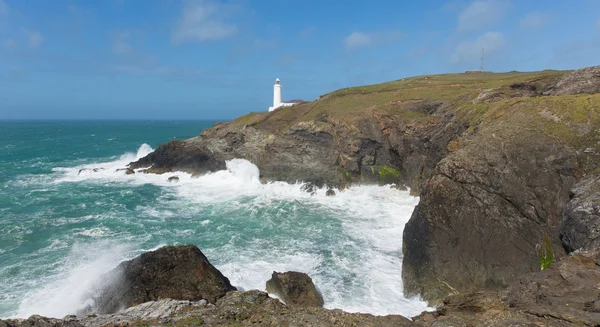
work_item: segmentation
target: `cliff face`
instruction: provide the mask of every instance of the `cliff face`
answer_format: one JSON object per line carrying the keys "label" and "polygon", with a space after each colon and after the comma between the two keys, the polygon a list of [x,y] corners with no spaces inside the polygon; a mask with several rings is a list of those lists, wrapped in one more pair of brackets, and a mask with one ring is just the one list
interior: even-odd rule
{"label": "cliff face", "polygon": [[538,271],[548,255],[558,258],[566,254],[561,242],[568,235],[579,235],[563,225],[563,212],[572,195],[571,188],[581,178],[594,175],[598,167],[600,114],[600,95],[596,93],[600,84],[600,68],[594,67],[575,72],[491,73],[422,76],[378,85],[344,89],[323,96],[317,101],[268,113],[254,113],[206,130],[198,137],[162,145],[149,156],[131,164],[132,168],[152,167],[147,172],[181,170],[199,174],[223,168],[225,160],[244,157],[257,165],[264,180],[304,181],[335,186],[366,182],[405,184],[422,198],[404,232],[404,250],[403,277],[407,294],[420,294],[429,300],[437,300],[448,294],[483,289],[503,288],[518,276],[527,272]]}

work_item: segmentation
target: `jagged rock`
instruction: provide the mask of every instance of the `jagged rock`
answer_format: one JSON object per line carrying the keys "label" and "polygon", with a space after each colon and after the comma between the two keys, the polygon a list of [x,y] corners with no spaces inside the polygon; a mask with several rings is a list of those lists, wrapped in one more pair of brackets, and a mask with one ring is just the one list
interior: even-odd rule
{"label": "jagged rock", "polygon": [[308,193],[312,195],[316,194],[317,186],[312,183],[304,183],[306,184],[302,185],[301,190]]}
{"label": "jagged rock", "polygon": [[88,315],[79,320],[87,327],[96,327],[120,324],[133,321],[159,321],[173,316],[181,312],[190,311],[200,309],[210,308],[214,306],[205,300],[195,301],[185,301],[169,299],[162,299],[162,300],[146,302],[126,309],[113,314]]}
{"label": "jagged rock", "polygon": [[125,174],[128,175],[135,174],[135,171],[133,169],[129,168],[119,168],[121,169],[116,169],[115,172],[124,171],[125,171]]}
{"label": "jagged rock", "polygon": [[585,93],[589,94],[600,93],[600,66],[595,66],[578,70],[566,75],[557,82],[553,89],[547,92],[547,94],[554,95],[559,95],[580,94]]}
{"label": "jagged rock", "polygon": [[591,326],[597,326],[600,321],[600,290],[598,286],[600,282],[600,252],[581,252],[564,258],[547,269],[522,276],[505,291],[495,292],[482,292],[467,294],[460,294],[447,297],[435,312],[425,312],[413,319],[422,326],[434,326],[438,327],[451,326]]}
{"label": "jagged rock", "polygon": [[520,277],[508,290],[506,300],[507,305],[516,310],[522,310],[539,317],[549,316],[569,322],[575,325],[596,326],[600,323],[600,266],[600,252],[594,251],[582,251],[569,256],[540,272]]}
{"label": "jagged rock", "polygon": [[328,189],[326,192],[326,196],[335,196],[336,194],[336,192],[332,189]]}
{"label": "jagged rock", "polygon": [[172,176],[168,178],[168,182],[172,182],[175,183],[179,182],[179,177],[177,176]]}
{"label": "jagged rock", "polygon": [[568,203],[563,215],[564,219],[561,231],[561,238],[563,245],[568,251],[572,251],[580,249],[587,250],[600,250],[600,176],[592,176],[582,180],[575,185],[571,191],[572,198]]}
{"label": "jagged rock", "polygon": [[212,265],[196,246],[189,245],[187,246],[166,246],[155,251],[147,252],[132,260],[123,262],[116,268],[107,274],[103,280],[107,280],[107,285],[102,287],[101,291],[96,301],[96,312],[101,313],[110,313],[142,303],[165,298],[193,301],[204,299],[213,303],[228,292],[235,289],[226,277]]}
{"label": "jagged rock", "polygon": [[291,271],[283,273],[279,273],[274,271],[270,280],[266,282],[266,287],[267,291],[277,296],[289,305],[307,306],[322,307],[324,303],[322,297],[318,292],[310,277],[307,274],[298,272]]}
{"label": "jagged rock", "polygon": [[205,147],[178,140],[174,140],[159,146],[156,150],[145,157],[135,162],[129,164],[129,168],[134,169],[149,167],[151,168],[144,169],[146,173],[155,173],[160,174],[177,170],[184,171],[197,174],[212,171],[220,170],[225,168],[224,161],[216,160],[211,156],[209,152]]}

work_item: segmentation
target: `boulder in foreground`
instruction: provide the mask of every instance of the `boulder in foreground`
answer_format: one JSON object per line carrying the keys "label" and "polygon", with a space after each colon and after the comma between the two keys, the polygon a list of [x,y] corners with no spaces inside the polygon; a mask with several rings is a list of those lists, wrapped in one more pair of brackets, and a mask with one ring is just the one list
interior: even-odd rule
{"label": "boulder in foreground", "polygon": [[200,250],[193,245],[185,246],[166,246],[155,251],[147,252],[129,261],[122,262],[119,266],[106,275],[107,285],[103,287],[96,301],[96,312],[101,313],[113,313],[119,310],[150,301],[168,298],[179,300],[195,301],[203,299],[213,303],[223,296],[229,291],[236,290],[222,273],[212,265]]}
{"label": "boulder in foreground", "polygon": [[307,274],[298,272],[291,271],[283,273],[279,273],[274,271],[270,280],[266,284],[266,288],[268,292],[274,294],[284,301],[287,305],[294,305],[308,307],[322,307],[324,303],[322,296],[318,292],[310,277]]}

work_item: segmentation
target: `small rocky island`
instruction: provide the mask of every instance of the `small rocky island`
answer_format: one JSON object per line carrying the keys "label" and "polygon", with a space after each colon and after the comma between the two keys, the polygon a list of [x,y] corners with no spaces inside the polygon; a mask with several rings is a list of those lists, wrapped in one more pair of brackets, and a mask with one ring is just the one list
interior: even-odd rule
{"label": "small rocky island", "polygon": [[[355,183],[394,184],[407,187],[421,199],[404,230],[402,270],[405,294],[423,297],[438,309],[410,319],[399,316],[380,317],[280,302],[259,291],[237,292],[199,251],[189,246],[157,251],[183,251],[181,255],[197,256],[187,268],[195,273],[177,277],[148,277],[161,271],[160,255],[154,254],[122,264],[112,275],[121,283],[141,267],[149,267],[148,276],[137,280],[138,284],[118,284],[110,298],[108,309],[93,309],[105,313],[57,320],[34,317],[24,321],[2,321],[0,326],[250,326],[598,326],[600,319],[600,158],[600,66],[573,71],[557,71],[431,75],[404,79],[383,84],[343,89],[321,96],[318,100],[270,112],[253,113],[203,131],[199,137],[166,143],[144,158],[130,164],[126,172],[158,173],[180,171],[198,175],[223,169],[227,160],[243,157],[259,167],[262,181],[301,181],[342,189]],[[298,285],[310,285],[305,278]],[[165,281],[164,287],[153,281]]]}

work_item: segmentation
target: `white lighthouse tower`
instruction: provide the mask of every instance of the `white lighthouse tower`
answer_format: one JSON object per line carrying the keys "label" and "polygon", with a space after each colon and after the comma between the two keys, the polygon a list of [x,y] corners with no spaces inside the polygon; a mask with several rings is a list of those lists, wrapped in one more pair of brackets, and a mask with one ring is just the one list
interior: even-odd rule
{"label": "white lighthouse tower", "polygon": [[269,111],[273,111],[281,107],[289,107],[294,105],[298,103],[292,102],[282,102],[281,89],[281,84],[279,79],[278,77],[275,81],[274,87],[273,102],[273,106],[269,107]]}
{"label": "white lighthouse tower", "polygon": [[281,105],[281,86],[279,78],[276,78],[274,86],[273,106],[269,111],[271,111],[277,108]]}

